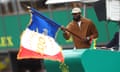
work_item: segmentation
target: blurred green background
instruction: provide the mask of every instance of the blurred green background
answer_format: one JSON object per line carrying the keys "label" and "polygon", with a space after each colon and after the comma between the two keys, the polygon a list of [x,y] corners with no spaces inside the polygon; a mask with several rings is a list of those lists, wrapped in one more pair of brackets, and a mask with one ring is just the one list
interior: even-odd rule
{"label": "blurred green background", "polygon": [[[28,13],[24,14],[14,15],[4,16],[0,16],[0,49],[18,49],[20,45],[20,40],[21,34],[25,29],[30,22],[30,14]],[[108,42],[110,40],[111,40],[115,32],[119,30],[118,29],[117,22],[113,22],[111,21],[107,23],[107,21],[99,21],[94,10],[94,8],[87,8],[86,15],[88,16],[86,17],[92,20],[96,26],[99,33],[99,36],[97,40],[97,44],[104,44]],[[51,12],[52,18],[50,16],[50,12],[48,11],[42,12],[44,15],[50,18],[54,21],[63,26],[66,26],[69,22],[70,21],[72,20],[72,17],[70,13],[71,10],[54,10]],[[72,42],[71,41],[67,41],[63,38],[62,33],[62,32],[63,31],[59,30],[56,37],[56,41],[62,46],[68,46],[72,45]]]}

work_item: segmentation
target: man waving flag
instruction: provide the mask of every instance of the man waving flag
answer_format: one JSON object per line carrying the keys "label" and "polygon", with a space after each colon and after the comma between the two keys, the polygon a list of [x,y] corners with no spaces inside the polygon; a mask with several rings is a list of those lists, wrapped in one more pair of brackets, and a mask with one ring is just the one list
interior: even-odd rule
{"label": "man waving flag", "polygon": [[30,8],[31,12],[31,22],[29,26],[24,30],[22,35],[21,38],[20,49],[17,56],[17,59],[22,59],[35,58],[39,59],[38,58],[44,59],[55,60],[62,62],[64,62],[64,59],[62,53],[62,49],[55,41],[55,37],[56,33],[61,26],[56,23],[53,21],[49,19],[43,15],[35,9],[34,8]]}

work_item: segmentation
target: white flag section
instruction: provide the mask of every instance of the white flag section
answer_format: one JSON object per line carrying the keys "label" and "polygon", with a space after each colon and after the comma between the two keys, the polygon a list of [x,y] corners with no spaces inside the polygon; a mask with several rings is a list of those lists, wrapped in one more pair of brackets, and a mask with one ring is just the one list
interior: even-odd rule
{"label": "white flag section", "polygon": [[55,60],[60,62],[64,62],[64,59],[62,53],[62,48],[55,42],[54,38],[51,37],[47,35],[33,31],[31,31],[28,27],[23,33],[21,37],[21,44],[19,52],[17,56],[17,59],[26,59],[31,58],[40,59],[44,59]]}
{"label": "white flag section", "polygon": [[51,56],[55,55],[61,51],[61,49],[59,45],[57,44],[53,38],[46,35],[35,32],[28,29],[27,28],[25,32],[24,30],[24,34],[22,35],[21,44],[23,47],[29,50],[34,51],[38,53],[46,54]]}
{"label": "white flag section", "polygon": [[107,11],[107,17],[106,15],[107,19],[107,20],[120,21],[120,0],[106,0],[106,11],[107,9],[106,13]]}

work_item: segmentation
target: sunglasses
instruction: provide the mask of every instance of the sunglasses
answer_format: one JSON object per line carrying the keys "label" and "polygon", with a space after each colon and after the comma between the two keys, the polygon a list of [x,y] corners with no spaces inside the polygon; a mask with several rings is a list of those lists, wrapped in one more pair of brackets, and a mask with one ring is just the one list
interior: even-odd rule
{"label": "sunglasses", "polygon": [[80,13],[72,13],[72,15],[80,15]]}

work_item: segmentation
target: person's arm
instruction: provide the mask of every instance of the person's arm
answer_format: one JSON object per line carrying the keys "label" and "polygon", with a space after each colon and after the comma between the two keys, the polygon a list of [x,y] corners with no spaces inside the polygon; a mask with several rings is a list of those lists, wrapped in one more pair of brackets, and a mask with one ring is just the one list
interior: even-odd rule
{"label": "person's arm", "polygon": [[93,39],[97,38],[98,36],[98,32],[95,26],[92,21],[88,22],[90,23],[88,28],[88,32],[87,39],[91,45]]}
{"label": "person's arm", "polygon": [[69,40],[70,36],[70,33],[68,31],[64,31],[66,32],[63,32],[63,35],[66,40]]}
{"label": "person's arm", "polygon": [[93,23],[90,25],[91,31],[90,39],[94,39],[98,37],[98,32],[95,25]]}
{"label": "person's arm", "polygon": [[63,35],[66,40],[69,40],[70,36],[70,33],[65,29],[67,28],[61,27],[62,32],[63,30]]}

